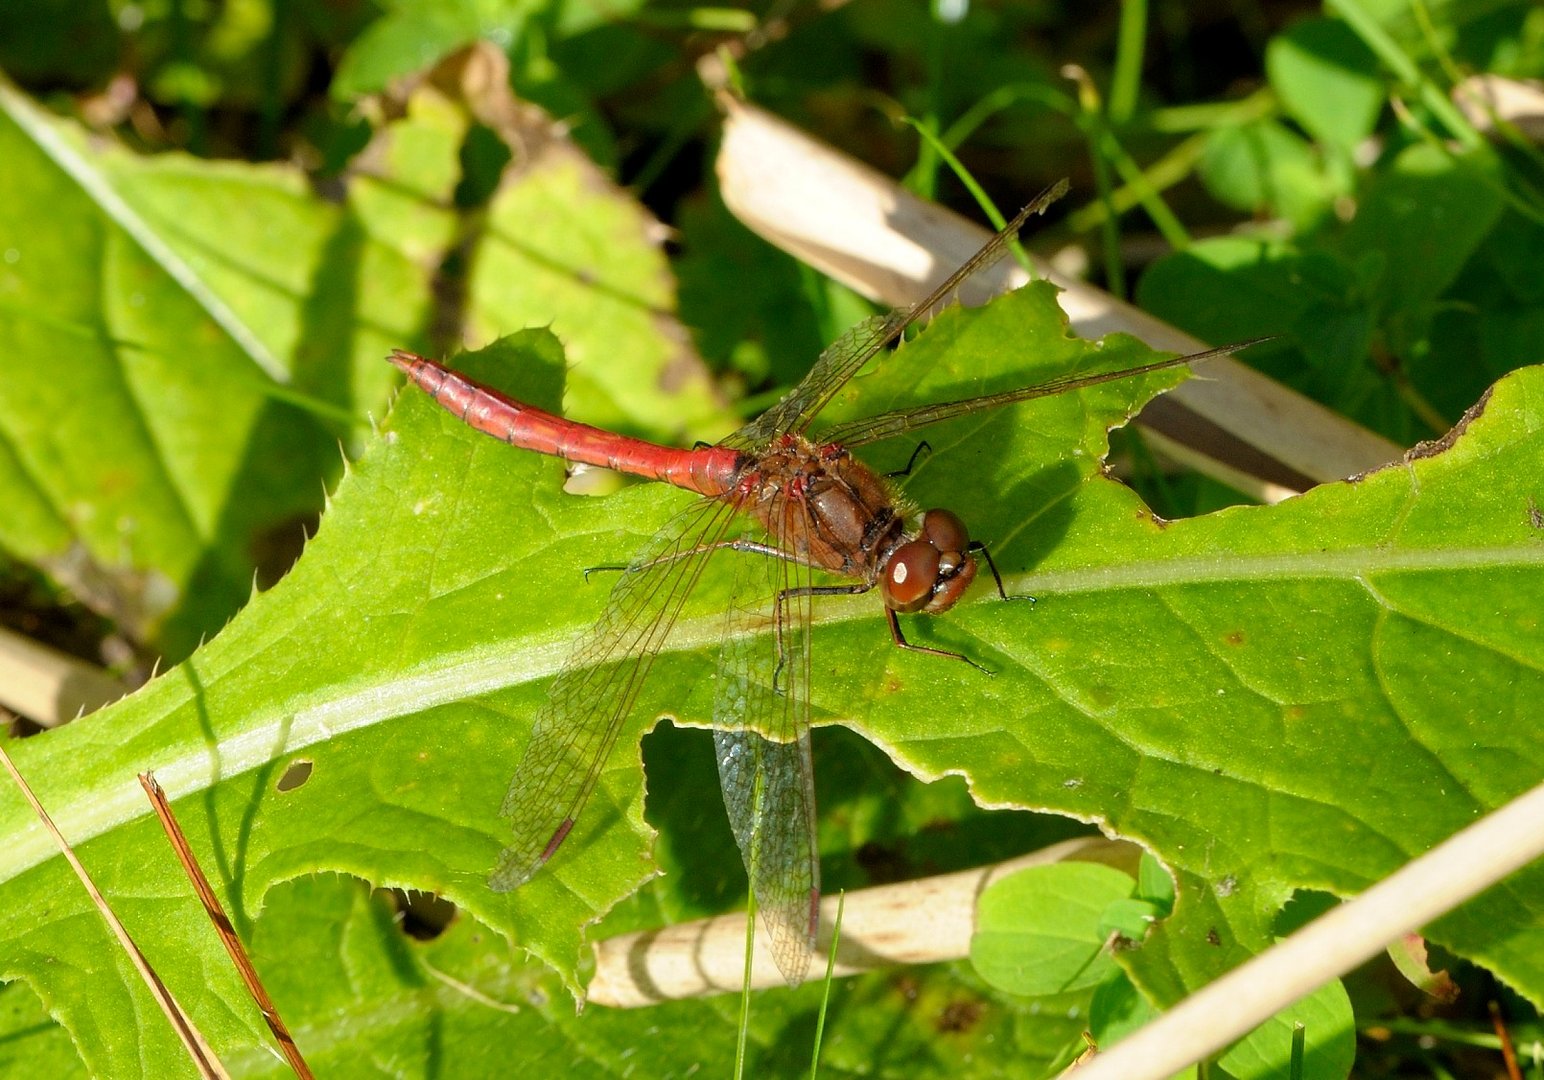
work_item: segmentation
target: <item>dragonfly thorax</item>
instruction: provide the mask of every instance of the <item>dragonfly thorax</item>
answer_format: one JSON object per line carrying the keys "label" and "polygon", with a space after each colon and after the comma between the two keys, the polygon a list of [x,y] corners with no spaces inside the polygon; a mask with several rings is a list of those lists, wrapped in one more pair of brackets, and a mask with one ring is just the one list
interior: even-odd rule
{"label": "dragonfly thorax", "polygon": [[961,598],[976,574],[977,564],[969,549],[968,532],[963,522],[952,512],[936,508],[924,512],[917,534],[894,547],[883,562],[879,583],[882,597],[889,608],[902,613],[926,612],[935,613],[949,609]]}
{"label": "dragonfly thorax", "polygon": [[907,513],[889,484],[839,445],[815,443],[789,435],[774,442],[763,455],[749,459],[735,484],[741,508],[761,519],[779,547],[811,565],[877,585],[887,608],[902,613],[946,611],[962,597],[978,570],[964,522],[948,510],[932,509],[922,514],[915,529],[907,529]]}

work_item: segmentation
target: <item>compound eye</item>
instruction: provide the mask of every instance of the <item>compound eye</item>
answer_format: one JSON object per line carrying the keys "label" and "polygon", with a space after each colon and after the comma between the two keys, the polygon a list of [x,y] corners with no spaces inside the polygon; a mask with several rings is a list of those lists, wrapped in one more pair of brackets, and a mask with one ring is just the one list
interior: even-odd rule
{"label": "compound eye", "polygon": [[892,555],[885,567],[881,585],[881,592],[887,606],[894,610],[904,613],[920,610],[930,602],[939,574],[940,556],[938,550],[926,540],[917,539],[900,546]]}
{"label": "compound eye", "polygon": [[934,508],[925,512],[922,519],[921,530],[921,538],[926,540],[942,553],[960,553],[965,551],[969,546],[968,532],[964,523],[959,517],[947,510]]}

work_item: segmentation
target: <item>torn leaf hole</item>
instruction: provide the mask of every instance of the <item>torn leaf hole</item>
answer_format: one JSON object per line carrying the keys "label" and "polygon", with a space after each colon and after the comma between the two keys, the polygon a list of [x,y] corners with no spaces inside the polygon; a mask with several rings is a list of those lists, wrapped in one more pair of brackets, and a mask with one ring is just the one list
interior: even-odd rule
{"label": "torn leaf hole", "polygon": [[309,779],[313,770],[313,764],[310,760],[298,759],[290,764],[277,782],[276,790],[281,793],[285,793],[296,790],[304,785]]}
{"label": "torn leaf hole", "polygon": [[456,917],[458,910],[454,904],[435,894],[413,890],[389,889],[387,892],[398,913],[398,924],[402,933],[416,940],[427,941],[437,938],[449,927]]}

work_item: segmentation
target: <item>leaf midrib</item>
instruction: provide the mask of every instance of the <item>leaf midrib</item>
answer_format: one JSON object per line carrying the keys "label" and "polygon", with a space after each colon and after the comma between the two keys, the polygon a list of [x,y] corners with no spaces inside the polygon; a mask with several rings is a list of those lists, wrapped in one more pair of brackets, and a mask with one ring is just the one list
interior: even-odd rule
{"label": "leaf midrib", "polygon": [[1514,544],[1488,547],[1399,548],[1368,546],[1311,552],[1254,554],[1221,553],[1062,570],[1036,571],[1004,578],[1024,585],[1031,591],[1062,594],[1095,592],[1109,589],[1152,588],[1174,585],[1264,580],[1337,579],[1354,580],[1368,573],[1495,569],[1544,566],[1544,544]]}
{"label": "leaf midrib", "polygon": [[[286,701],[233,736],[155,766],[156,776],[174,799],[206,789],[213,781],[239,775],[289,754],[393,718],[535,682],[556,674],[569,651],[571,632],[524,640],[516,650],[506,643],[460,651],[428,665],[340,690],[338,683]],[[1544,544],[1487,547],[1401,549],[1370,547],[1289,554],[1183,556],[1169,559],[1004,576],[1009,592],[1040,596],[1079,594],[1207,583],[1335,578],[1349,581],[1377,573],[1544,567]],[[55,819],[72,843],[80,844],[150,812],[137,780],[130,777],[106,789],[86,789],[76,807],[58,808]],[[12,879],[58,854],[39,825],[13,831],[0,855],[0,881]],[[664,651],[682,654],[715,647],[723,640],[722,618],[715,613],[682,618],[671,634]],[[874,617],[876,600],[863,595],[835,598],[817,608],[814,622],[824,625]],[[172,709],[186,707],[188,699],[180,697]],[[177,679],[176,669],[162,678]]]}

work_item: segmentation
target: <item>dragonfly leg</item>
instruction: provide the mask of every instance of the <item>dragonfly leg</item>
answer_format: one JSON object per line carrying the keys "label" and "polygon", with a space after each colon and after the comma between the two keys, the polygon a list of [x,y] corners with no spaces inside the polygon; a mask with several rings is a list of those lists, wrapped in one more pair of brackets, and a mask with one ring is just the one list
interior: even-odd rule
{"label": "dragonfly leg", "polygon": [[784,691],[779,684],[785,663],[783,604],[786,600],[803,597],[846,595],[855,595],[867,592],[874,587],[872,583],[857,583],[849,585],[817,586],[803,586],[783,589],[776,596],[774,603],[774,625],[777,661],[773,676],[773,691],[781,695]]}
{"label": "dragonfly leg", "polygon": [[960,660],[987,675],[994,675],[995,673],[972,659],[963,653],[927,646],[916,645],[905,640],[895,611],[887,607],[885,610],[894,643],[897,647],[911,651],[920,652],[942,657]]}
{"label": "dragonfly leg", "polygon": [[698,546],[685,551],[675,552],[636,566],[621,564],[604,564],[585,568],[582,572],[587,583],[592,573],[609,572],[643,571],[654,567],[697,555],[703,552],[723,549],[755,553],[794,562],[804,562],[798,557],[771,544],[741,539],[736,539]]}
{"label": "dragonfly leg", "polygon": [[926,440],[921,440],[915,447],[906,465],[901,469],[886,474],[887,478],[896,479],[908,477],[919,459],[925,453],[931,455],[932,448]]}
{"label": "dragonfly leg", "polygon": [[585,582],[588,583],[591,575],[595,573],[608,572],[625,572],[629,567],[624,564],[603,564],[603,565],[582,568],[582,574]]}
{"label": "dragonfly leg", "polygon": [[1006,593],[1000,574],[993,560],[987,547],[981,540],[971,541],[967,549],[972,552],[979,552],[984,559],[991,573],[1000,596],[1003,600],[1027,600],[1033,603],[1037,599],[1033,596],[1018,594],[1011,595]]}

